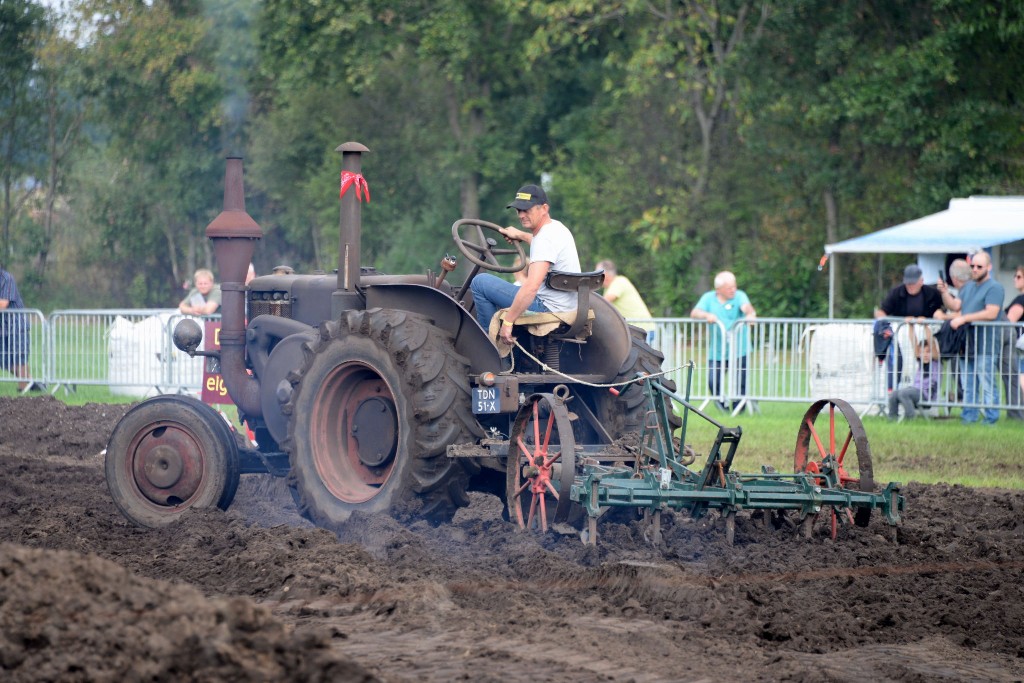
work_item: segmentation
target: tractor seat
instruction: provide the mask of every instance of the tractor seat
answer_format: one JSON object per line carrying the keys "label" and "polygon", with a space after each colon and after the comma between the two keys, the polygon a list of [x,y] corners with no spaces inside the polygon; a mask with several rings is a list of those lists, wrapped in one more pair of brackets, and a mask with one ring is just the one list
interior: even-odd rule
{"label": "tractor seat", "polygon": [[[549,271],[545,281],[548,287],[560,291],[577,292],[577,302],[576,313],[571,322],[565,321],[568,326],[566,330],[557,329],[548,335],[556,339],[573,340],[589,337],[591,327],[590,322],[595,317],[590,305],[590,293],[602,287],[604,280],[604,270],[585,273],[573,273],[558,271]],[[581,311],[587,311],[585,316],[577,315]],[[585,333],[581,338],[581,332],[585,329]],[[558,314],[565,317],[565,312]]]}

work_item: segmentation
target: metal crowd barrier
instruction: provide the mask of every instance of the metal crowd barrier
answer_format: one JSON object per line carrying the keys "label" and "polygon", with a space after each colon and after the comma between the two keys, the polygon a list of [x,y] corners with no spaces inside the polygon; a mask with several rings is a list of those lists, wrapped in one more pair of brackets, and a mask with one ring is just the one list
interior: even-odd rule
{"label": "metal crowd barrier", "polygon": [[954,408],[988,408],[1007,412],[1012,419],[1024,419],[1024,398],[1021,391],[1018,369],[1021,353],[1015,345],[1021,330],[1017,323],[1007,322],[972,323],[966,329],[961,349],[943,349],[940,331],[943,326],[941,321],[908,322],[896,319],[886,319],[894,331],[893,340],[883,362],[883,377],[880,383],[885,392],[914,385],[915,379],[922,368],[917,349],[911,342],[911,329],[917,345],[934,337],[940,352],[935,359],[939,364],[940,377],[938,395],[922,401],[927,415],[948,414]]}
{"label": "metal crowd barrier", "polygon": [[[884,414],[890,391],[912,385],[921,365],[909,340],[912,325],[917,341],[938,334],[942,322],[909,323],[901,319],[886,319],[893,333],[891,343],[879,352],[875,347],[875,320],[760,318],[740,321],[727,331],[722,324],[687,318],[659,318],[632,322],[654,323],[653,345],[665,355],[665,373],[681,387],[685,382],[685,366],[694,363],[690,397],[695,402],[720,402],[735,414],[742,410],[756,410],[759,401],[807,403],[821,398],[842,397],[864,413]],[[0,351],[22,353],[27,342],[30,378],[16,378],[9,368],[0,366],[0,383],[36,382],[54,392],[82,385],[108,386],[113,394],[142,397],[162,393],[200,393],[202,385],[204,359],[189,357],[172,345],[171,332],[182,316],[176,309],[57,310],[48,317],[33,309],[0,312]],[[1024,404],[1017,371],[1021,353],[1014,347],[1020,328],[1013,322],[971,324],[963,352],[940,354],[941,378],[939,396],[923,402],[928,415],[949,414],[952,409],[990,407],[1024,419]],[[978,376],[977,368],[993,368],[987,392],[965,392],[965,385]],[[27,335],[10,333],[27,328]]]}
{"label": "metal crowd barrier", "polygon": [[[203,357],[192,358],[175,347],[171,341],[171,332],[183,316],[175,309],[150,309],[56,310],[46,319],[38,311],[32,327],[33,341],[29,361],[33,381],[46,386],[52,394],[59,390],[74,391],[77,386],[107,386],[116,395],[143,397],[166,393],[200,393],[203,383]],[[12,375],[0,373],[0,383],[21,381]],[[219,319],[219,314],[206,319]]]}
{"label": "metal crowd barrier", "polygon": [[[910,348],[908,323],[901,319],[886,319],[893,331],[893,342],[879,356],[875,348],[875,319],[805,319],[761,318],[739,321],[724,334],[720,323],[682,319],[656,319],[657,329],[654,344],[665,356],[664,368],[677,368],[690,359],[695,363],[693,395],[696,400],[719,401],[735,414],[743,410],[757,411],[757,401],[807,403],[823,398],[840,397],[854,405],[861,414],[887,414],[890,390],[911,386],[920,367],[914,351]],[[948,415],[953,408],[994,408],[1018,419],[1024,418],[1024,402],[1017,372],[1020,353],[1014,346],[1021,329],[1010,321],[973,324],[967,332],[966,350],[960,354],[940,355],[940,393],[934,400],[923,401],[924,416]],[[995,388],[986,396],[979,389],[972,402],[964,392],[964,381],[979,374],[966,372],[982,363],[994,367]],[[942,326],[942,321],[930,320],[924,323],[935,335]],[[726,358],[729,362],[711,369],[709,359]],[[716,373],[718,392],[710,391],[709,378]],[[669,374],[679,383],[679,370]]]}
{"label": "metal crowd barrier", "polygon": [[[48,338],[46,317],[38,309],[2,309],[0,313],[0,383],[26,383],[25,391],[31,384],[44,385],[51,368],[47,362],[50,357],[47,351]],[[23,378],[15,375],[15,366],[23,357],[30,376]]]}

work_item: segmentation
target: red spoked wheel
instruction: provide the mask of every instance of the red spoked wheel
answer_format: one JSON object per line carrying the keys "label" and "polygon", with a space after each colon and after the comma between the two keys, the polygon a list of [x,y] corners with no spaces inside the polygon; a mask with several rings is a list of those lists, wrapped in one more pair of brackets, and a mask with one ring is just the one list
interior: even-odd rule
{"label": "red spoked wheel", "polygon": [[510,434],[509,454],[506,469],[507,478],[506,501],[509,511],[509,518],[522,529],[546,532],[550,523],[562,523],[568,519],[571,505],[569,494],[575,471],[575,443],[568,411],[562,401],[551,394],[533,394],[519,411]]}
{"label": "red spoked wheel", "polygon": [[[818,474],[827,468],[835,469],[840,487],[869,492],[874,490],[873,474],[870,448],[862,421],[850,404],[840,399],[822,399],[812,404],[803,417],[799,428],[794,456],[794,469],[799,473]],[[862,527],[867,526],[870,518],[870,508],[857,508],[852,521]],[[834,539],[837,532],[836,510],[831,511],[831,534]],[[815,424],[820,414],[826,416],[824,424]],[[850,513],[848,509],[845,513],[849,519]],[[853,449],[852,458],[850,451],[851,445]]]}

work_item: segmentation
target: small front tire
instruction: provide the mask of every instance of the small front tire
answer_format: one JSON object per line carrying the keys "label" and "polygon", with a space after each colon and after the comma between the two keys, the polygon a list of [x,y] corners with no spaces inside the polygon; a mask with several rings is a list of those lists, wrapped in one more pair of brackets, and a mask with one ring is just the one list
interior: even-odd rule
{"label": "small front tire", "polygon": [[233,500],[239,481],[239,457],[232,431],[223,417],[211,407],[193,398],[175,395],[164,395],[147,400],[132,408],[117,424],[108,443],[105,459],[105,474],[109,492],[116,506],[129,520],[141,526],[154,528],[173,524],[187,509],[217,507],[225,510]]}

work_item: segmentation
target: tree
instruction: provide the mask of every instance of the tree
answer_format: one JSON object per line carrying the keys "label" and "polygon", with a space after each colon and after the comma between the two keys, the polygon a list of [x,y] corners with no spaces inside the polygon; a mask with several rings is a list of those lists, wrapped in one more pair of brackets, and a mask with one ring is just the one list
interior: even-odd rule
{"label": "tree", "polygon": [[[456,218],[489,215],[503,209],[513,188],[541,174],[532,163],[532,144],[543,147],[547,139],[536,133],[546,110],[558,98],[539,95],[549,81],[542,75],[528,73],[519,48],[533,29],[505,11],[504,3],[461,0],[388,2],[373,0],[353,3],[313,5],[295,0],[268,1],[260,21],[261,85],[258,89],[261,136],[253,143],[259,183],[275,198],[288,229],[300,232],[315,246],[319,267],[334,260],[334,241],[325,237],[336,232],[336,201],[316,178],[332,175],[337,183],[338,158],[331,150],[342,141],[356,137],[373,151],[365,160],[371,186],[381,189],[363,215],[388,229],[364,232],[363,245],[369,257],[384,256],[392,268],[422,254],[414,246],[437,245]],[[312,134],[300,140],[289,128],[301,120]]]}
{"label": "tree", "polygon": [[[36,252],[36,276],[39,282],[45,282],[51,251],[58,236],[58,229],[62,222],[57,215],[57,204],[70,169],[69,155],[75,150],[90,101],[83,91],[82,73],[79,67],[81,55],[71,28],[55,9],[48,12],[49,20],[37,53],[40,96],[46,130],[45,136],[46,170],[40,217],[41,225]],[[61,28],[67,28],[72,35],[64,36]]]}
{"label": "tree", "polygon": [[[722,191],[728,187],[724,176],[735,141],[730,107],[745,52],[739,50],[747,41],[756,41],[768,13],[768,3],[751,1],[657,3],[641,0],[598,3],[570,0],[542,4],[519,1],[516,6],[532,11],[541,23],[530,45],[533,58],[541,61],[549,49],[596,49],[603,57],[605,69],[603,118],[617,128],[636,128],[639,120],[643,138],[623,148],[628,162],[619,182],[594,184],[590,200],[633,208],[628,225],[651,255],[657,267],[658,303],[680,310],[679,293],[688,290],[695,294],[707,287],[709,273],[730,256],[734,238],[729,219],[731,208]],[[632,131],[612,130],[611,136],[625,141],[640,137]],[[602,230],[620,231],[620,223],[603,225]]]}
{"label": "tree", "polygon": [[[113,275],[114,292],[131,293],[135,305],[167,299],[167,285],[185,280],[198,265],[212,266],[212,256],[203,229],[218,210],[223,174],[223,81],[215,66],[216,43],[200,2],[158,1],[149,5],[128,0],[94,0],[85,4],[89,14],[97,18],[95,39],[88,52],[85,73],[100,107],[99,122],[110,135],[106,143],[107,168],[93,198],[94,219],[106,237],[100,241],[131,266]],[[137,197],[141,205],[121,200]]]}
{"label": "tree", "polygon": [[36,50],[45,27],[45,15],[41,6],[22,0],[4,0],[0,5],[0,156],[2,163],[0,174],[3,196],[2,217],[2,240],[0,244],[0,264],[4,264],[12,257],[11,226],[14,219],[39,185],[42,165],[41,145],[43,134],[41,100],[36,81],[37,71]]}
{"label": "tree", "polygon": [[[980,193],[1001,193],[1021,187],[1022,175],[1017,159],[1023,144],[1018,102],[1023,77],[1012,64],[1021,54],[1022,11],[1019,5],[952,4],[941,0],[908,4],[836,3],[809,0],[789,4],[770,18],[760,59],[752,62],[743,93],[743,107],[751,113],[741,133],[750,150],[771,170],[766,221],[791,225],[789,244],[833,242],[945,208],[951,197]],[[869,269],[844,268],[860,295],[840,310],[862,316],[878,298]]]}

